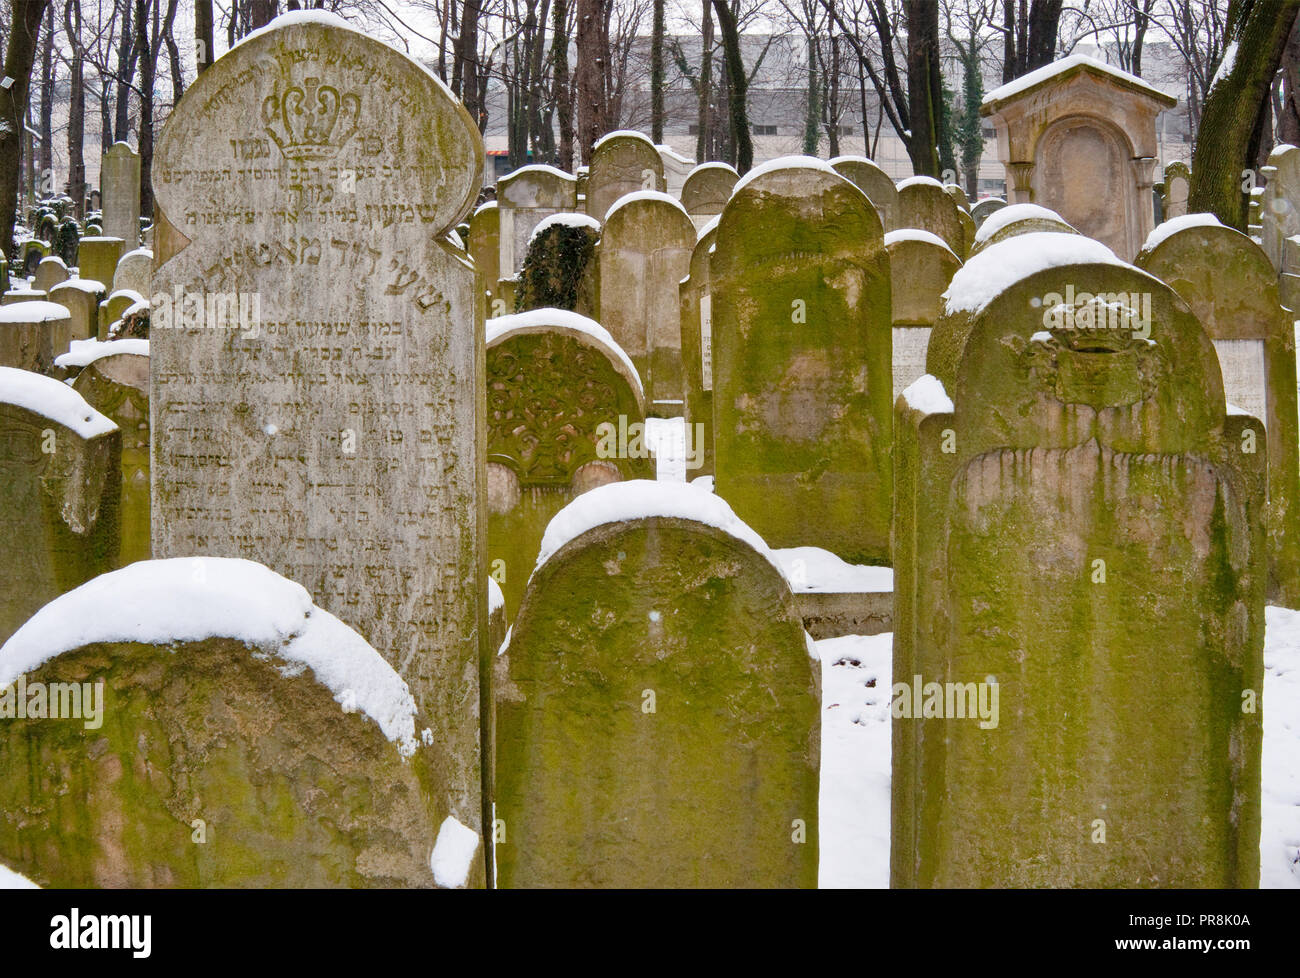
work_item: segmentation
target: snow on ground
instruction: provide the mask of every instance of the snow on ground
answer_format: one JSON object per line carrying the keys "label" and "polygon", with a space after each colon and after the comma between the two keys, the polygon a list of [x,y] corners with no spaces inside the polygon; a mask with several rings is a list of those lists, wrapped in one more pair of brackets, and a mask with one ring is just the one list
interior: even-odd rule
{"label": "snow on ground", "polygon": [[888,567],[849,564],[833,553],[817,547],[805,546],[774,550],[793,591],[802,593],[889,592],[893,590],[893,569]]}
{"label": "snow on ground", "polygon": [[686,424],[684,418],[646,418],[645,444],[655,454],[657,478],[661,481],[683,482],[687,480],[686,455]]}
{"label": "snow on ground", "polygon": [[[817,642],[822,668],[822,743],[820,809],[821,841],[819,876],[821,888],[887,887],[889,875],[890,748],[890,692],[892,685],[892,633],[873,636],[849,636]],[[1269,606],[1264,655],[1265,666],[1261,857],[1260,888],[1300,888],[1300,612]]]}

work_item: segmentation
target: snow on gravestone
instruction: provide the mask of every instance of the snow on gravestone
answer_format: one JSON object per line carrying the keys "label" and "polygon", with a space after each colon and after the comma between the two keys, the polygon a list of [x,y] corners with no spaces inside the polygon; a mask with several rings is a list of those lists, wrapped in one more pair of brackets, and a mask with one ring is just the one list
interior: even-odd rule
{"label": "snow on gravestone", "polygon": [[103,155],[101,163],[101,188],[103,192],[103,234],[108,237],[115,237],[124,240],[124,248],[128,253],[136,248],[140,238],[140,199],[141,157],[126,143],[118,140]]}
{"label": "snow on gravestone", "polygon": [[0,714],[8,717],[0,727],[0,848],[12,866],[47,887],[411,887],[434,885],[430,862],[445,809],[443,783],[450,773],[443,745],[421,738],[425,725],[406,684],[358,634],[317,606],[303,588],[250,561],[213,558],[144,561],[97,578],[46,606],[0,649]]}
{"label": "snow on gravestone", "polygon": [[33,290],[48,293],[51,288],[68,280],[70,276],[68,269],[62,259],[56,256],[50,256],[41,259],[33,277]]}
{"label": "snow on gravestone", "polygon": [[894,400],[908,386],[925,373],[926,350],[931,329],[941,313],[943,294],[962,262],[940,238],[928,232],[911,229],[887,232],[884,239],[890,262],[891,286],[893,391]]}
{"label": "snow on gravestone", "polygon": [[600,322],[632,359],[645,383],[649,413],[661,416],[681,415],[684,397],[678,284],[688,274],[691,254],[696,242],[696,229],[679,202],[663,193],[647,191],[629,194],[614,204],[606,214],[599,249],[600,280]]}
{"label": "snow on gravestone", "polygon": [[538,223],[552,214],[573,211],[577,206],[576,177],[550,166],[530,164],[499,179],[497,186],[497,195],[499,218],[500,266],[501,276],[515,276],[521,270],[531,236]]}
{"label": "snow on gravestone", "polygon": [[[243,41],[201,75],[171,115],[158,143],[153,165],[157,222],[155,296],[190,296],[181,308],[151,310],[154,556],[215,555],[253,558],[303,585],[368,640],[405,679],[457,769],[447,784],[454,816],[473,826],[480,816],[479,727],[480,646],[485,646],[486,596],[470,582],[481,580],[484,545],[481,434],[483,344],[472,263],[444,237],[473,205],[483,165],[482,139],[464,107],[421,65],[330,15],[285,16]],[[197,329],[194,301],[217,297],[242,313]]]}
{"label": "snow on gravestone", "polygon": [[680,197],[681,204],[690,216],[697,229],[701,229],[710,222],[713,216],[720,214],[739,178],[735,169],[726,163],[714,161],[703,163],[692,169],[685,179]]}
{"label": "snow on gravestone", "polygon": [[71,342],[71,316],[66,307],[45,300],[33,300],[0,306],[0,365],[42,373],[50,372],[55,356]]}
{"label": "snow on gravestone", "polygon": [[784,158],[755,169],[741,181],[721,217],[710,263],[716,489],[773,547],[818,546],[852,563],[888,563],[891,508],[891,408],[892,404],[890,270],[879,218],[862,191],[825,164],[805,158]]}
{"label": "snow on gravestone", "polygon": [[[98,344],[97,355],[82,367],[71,386],[92,406],[117,424],[122,433],[121,461],[120,550],[114,566],[119,567],[151,557],[149,426],[149,357],[147,340],[133,339]],[[75,359],[70,355],[60,360],[65,365]]]}
{"label": "snow on gravestone", "polygon": [[969,257],[973,258],[985,249],[1009,237],[1041,231],[1074,234],[1079,233],[1055,212],[1034,204],[1005,205],[994,212],[986,215],[976,232]]}
{"label": "snow on gravestone", "polygon": [[594,489],[562,510],[548,528],[538,564],[502,655],[496,698],[496,813],[506,836],[495,846],[500,887],[815,887],[818,867],[819,715],[818,672],[788,585],[767,546],[713,494],[685,484],[633,481]]}
{"label": "snow on gravestone", "polygon": [[152,276],[153,254],[150,250],[139,248],[124,254],[118,263],[113,279],[112,287],[115,292],[126,290],[137,292],[143,296],[150,294]]}
{"label": "snow on gravestone", "polygon": [[587,215],[603,222],[610,207],[624,195],[642,190],[663,192],[667,189],[664,179],[662,158],[655,146],[643,133],[621,130],[607,134],[595,143],[585,186]]}
{"label": "snow on gravestone", "polygon": [[964,258],[968,251],[966,247],[966,231],[960,216],[961,210],[939,181],[929,177],[920,176],[901,181],[898,185],[899,197],[897,227],[925,230],[935,234],[959,257]]}
{"label": "snow on gravestone", "polygon": [[0,538],[0,639],[7,638],[29,617],[56,596],[115,566],[119,544],[120,452],[121,436],[116,424],[87,404],[79,394],[52,378],[14,368],[0,366]]}
{"label": "snow on gravestone", "polygon": [[602,327],[590,319],[565,310],[541,309],[490,320],[487,327],[489,571],[501,586],[510,610],[517,609],[548,522],[571,500],[593,486],[624,479],[653,476],[653,464],[644,440],[645,402],[641,382],[629,358]]}
{"label": "snow on gravestone", "polygon": [[858,186],[875,207],[884,230],[889,231],[898,227],[899,209],[899,191],[893,180],[876,164],[865,157],[855,156],[841,156],[829,160],[830,166]]}
{"label": "snow on gravestone", "polygon": [[701,228],[689,265],[689,274],[679,284],[681,339],[685,393],[685,418],[689,427],[687,431],[698,453],[699,467],[688,474],[688,478],[714,474],[712,344],[712,302],[709,277],[711,250],[715,240],[718,220],[716,216]]}
{"label": "snow on gravestone", "polygon": [[1270,601],[1300,608],[1300,423],[1297,418],[1297,390],[1294,315],[1280,304],[1276,275],[1263,249],[1243,233],[1220,224],[1212,215],[1189,215],[1156,228],[1135,263],[1166,283],[1186,301],[1213,341],[1220,363],[1227,402],[1264,422],[1267,431],[1269,588]]}
{"label": "snow on gravestone", "polygon": [[[1259,861],[1262,649],[1265,575],[1263,428],[1255,418],[1227,412],[1211,339],[1172,290],[1082,236],[1039,232],[996,244],[957,272],[929,345],[929,372],[898,400],[895,563],[894,695],[891,884],[900,887],[1247,887],[1257,885]],[[1071,287],[1090,296],[1058,303]]]}

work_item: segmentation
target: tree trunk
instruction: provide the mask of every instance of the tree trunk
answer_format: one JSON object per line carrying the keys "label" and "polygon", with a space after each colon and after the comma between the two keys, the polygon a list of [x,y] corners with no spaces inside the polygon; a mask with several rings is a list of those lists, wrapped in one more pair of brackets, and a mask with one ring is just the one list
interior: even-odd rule
{"label": "tree trunk", "polygon": [[810,156],[817,156],[819,137],[818,129],[821,112],[818,95],[818,66],[816,38],[810,33],[806,39],[806,46],[808,62],[807,73],[807,96],[803,144],[803,154]]}
{"label": "tree trunk", "polygon": [[1232,0],[1228,8],[1227,55],[1236,54],[1231,63],[1221,66],[1219,76],[1205,98],[1193,157],[1188,212],[1213,212],[1221,222],[1244,232],[1247,226],[1248,199],[1244,172],[1254,169],[1259,142],[1258,126],[1262,104],[1267,102],[1273,80],[1300,7],[1300,0],[1273,2],[1262,0]]}
{"label": "tree trunk", "polygon": [[1281,64],[1282,78],[1282,101],[1278,115],[1278,136],[1280,141],[1300,146],[1300,17],[1288,37]]}
{"label": "tree trunk", "polygon": [[1003,68],[1003,83],[1008,82],[1028,72],[1051,63],[1054,59],[1063,0],[1019,0],[1018,13],[1016,0],[1003,0],[1004,63]]}
{"label": "tree trunk", "polygon": [[605,25],[610,0],[577,0],[577,26],[576,30],[577,64],[576,70],[578,137],[582,163],[590,165],[593,145],[603,132],[606,109],[605,65],[609,58],[608,37]]}
{"label": "tree trunk", "polygon": [[41,193],[53,191],[52,179],[53,147],[52,124],[53,103],[55,94],[55,75],[53,55],[54,11],[52,5],[48,10],[45,26],[45,34],[41,46],[41,102],[39,118],[40,144],[36,164],[41,184]]}
{"label": "tree trunk", "polygon": [[78,220],[84,219],[85,208],[84,121],[85,115],[84,52],[80,42],[81,34],[81,17],[80,0],[65,0],[65,25],[72,52],[70,64],[70,97],[68,127],[68,147],[69,167],[68,194],[73,203],[74,213]]}
{"label": "tree trunk", "polygon": [[277,13],[278,3],[274,0],[252,0],[250,8],[250,30],[256,30],[269,24]]}
{"label": "tree trunk", "polygon": [[699,81],[697,121],[696,159],[701,163],[713,158],[710,142],[711,103],[712,93],[712,70],[714,33],[712,17],[709,0],[702,2],[702,54]]}
{"label": "tree trunk", "polygon": [[[136,26],[138,38],[140,81],[139,153],[141,159],[140,200],[141,216],[152,215],[152,198],[151,169],[153,150],[153,99],[157,52],[156,34],[157,29],[155,24],[155,43],[151,45],[149,36],[150,6],[149,0],[136,0]],[[152,11],[156,20],[158,0],[153,0]]]}
{"label": "tree trunk", "polygon": [[483,131],[485,119],[479,97],[480,92],[478,62],[478,34],[481,0],[464,0],[461,21],[461,30],[455,50],[454,80],[459,80],[459,94],[476,125]]}
{"label": "tree trunk", "polygon": [[568,0],[555,0],[552,57],[560,139],[558,153],[559,165],[565,171],[572,172],[574,168],[574,138],[572,92],[567,56],[569,40],[567,30]]}
{"label": "tree trunk", "polygon": [[212,65],[214,58],[214,25],[212,0],[195,0],[194,6],[195,14],[195,35],[197,72],[201,73]]}
{"label": "tree trunk", "polygon": [[929,0],[907,0],[908,111],[911,132],[905,141],[915,175],[940,176],[939,154],[937,146],[943,112],[938,43],[938,6]]}
{"label": "tree trunk", "polygon": [[743,63],[736,17],[724,0],[713,0],[714,10],[718,20],[718,28],[721,36],[728,78],[730,130],[735,149],[736,169],[742,176],[753,166],[753,145],[747,113],[747,79]]}
{"label": "tree trunk", "polygon": [[0,88],[0,240],[6,254],[12,252],[13,229],[19,194],[21,153],[28,108],[30,82],[42,21],[46,12],[47,0],[28,0],[15,7],[7,41],[3,72],[13,82],[6,88]]}
{"label": "tree trunk", "polygon": [[119,48],[114,136],[115,141],[126,141],[128,135],[130,122],[130,97],[137,62],[139,46],[138,33],[133,27],[133,19],[132,0],[121,0],[121,35],[119,41]]}
{"label": "tree trunk", "polygon": [[665,81],[664,62],[665,0],[653,0],[653,25],[652,29],[650,78],[651,98],[651,139],[657,145],[662,144],[664,140],[665,103],[664,98],[664,85]]}

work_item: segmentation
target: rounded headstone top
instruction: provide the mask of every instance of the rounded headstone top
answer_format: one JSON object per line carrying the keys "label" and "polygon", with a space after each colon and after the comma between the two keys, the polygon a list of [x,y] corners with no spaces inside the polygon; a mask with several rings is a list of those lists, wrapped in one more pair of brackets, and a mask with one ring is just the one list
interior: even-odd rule
{"label": "rounded headstone top", "polygon": [[149,356],[149,340],[140,338],[100,341],[95,339],[75,340],[71,342],[69,351],[58,356],[55,361],[56,366],[68,368],[84,368],[98,360],[115,355]]}
{"label": "rounded headstone top", "polygon": [[1148,236],[1140,251],[1139,256],[1145,258],[1150,256],[1163,242],[1179,232],[1195,227],[1216,227],[1231,231],[1236,234],[1241,234],[1236,229],[1228,228],[1220,222],[1216,215],[1209,213],[1192,213],[1173,218],[1156,226]]}
{"label": "rounded headstone top", "polygon": [[51,322],[70,319],[70,311],[64,306],[55,302],[39,300],[27,300],[0,306],[0,323],[21,323],[25,324]]}
{"label": "rounded headstone top", "polygon": [[588,345],[594,346],[620,367],[627,380],[640,397],[644,398],[644,388],[638,372],[629,356],[608,331],[593,319],[573,311],[554,308],[541,308],[488,319],[486,325],[486,346],[490,349],[503,343],[513,336],[549,331],[562,331],[573,335]]}
{"label": "rounded headstone top", "polygon": [[[93,408],[72,388],[50,377],[17,368],[0,367],[0,404],[12,405],[53,421],[72,431],[82,438],[89,439],[117,431],[118,427],[113,421]],[[3,655],[0,655],[0,672],[4,667]],[[0,677],[0,688],[6,684]]]}
{"label": "rounded headstone top", "polygon": [[1037,232],[1057,232],[1067,234],[1079,233],[1056,212],[1036,204],[1022,203],[1002,207],[988,214],[979,226],[976,232],[971,252],[972,257],[994,244],[1014,236]]}
{"label": "rounded headstone top", "polygon": [[627,206],[643,202],[652,201],[668,204],[678,210],[689,220],[689,215],[678,199],[666,193],[654,190],[639,190],[624,195],[617,199],[608,209],[605,215],[604,224],[608,225],[615,213]]}
{"label": "rounded headstone top", "polygon": [[940,247],[955,259],[961,261],[945,241],[936,234],[922,229],[905,228],[886,232],[884,242],[887,248],[895,248],[903,245],[908,242],[913,242]]}
{"label": "rounded headstone top", "polygon": [[644,133],[634,130],[614,130],[600,137],[593,145],[592,150],[593,154],[605,146],[616,141],[633,140],[644,142],[648,148],[658,156],[659,152],[652,140]]}
{"label": "rounded headstone top", "polygon": [[[811,172],[817,172],[841,179],[846,179],[826,162],[816,157],[797,155],[792,155],[772,159],[750,170],[738,181],[733,189],[733,197],[752,185],[761,182],[765,189],[773,189],[786,183],[790,178]],[[775,174],[780,175],[782,181],[774,181],[771,177]]]}

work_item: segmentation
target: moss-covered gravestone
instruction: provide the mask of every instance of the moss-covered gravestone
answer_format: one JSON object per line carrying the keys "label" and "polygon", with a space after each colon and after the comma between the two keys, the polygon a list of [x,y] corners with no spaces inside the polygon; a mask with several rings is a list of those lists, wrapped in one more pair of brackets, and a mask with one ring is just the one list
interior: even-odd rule
{"label": "moss-covered gravestone", "polygon": [[106,236],[122,238],[128,251],[135,249],[140,239],[140,197],[141,157],[126,142],[117,141],[104,153],[101,162],[101,185],[103,193],[103,232]]}
{"label": "moss-covered gravestone", "polygon": [[406,684],[358,634],[313,603],[304,589],[249,561],[181,558],[139,564],[102,576],[47,606],[0,650],[0,847],[8,863],[46,887],[424,887],[479,882],[464,846],[458,860],[435,858],[446,830],[445,783],[454,773],[443,745],[432,739]]}
{"label": "moss-covered gravestone", "polygon": [[868,158],[859,156],[840,156],[829,161],[831,167],[850,180],[862,190],[875,207],[885,232],[898,228],[899,210],[899,192],[895,183],[882,168]]}
{"label": "moss-covered gravestone", "polygon": [[1153,245],[1139,253],[1136,263],[1174,289],[1189,305],[1214,343],[1221,368],[1226,401],[1264,422],[1268,433],[1268,499],[1269,601],[1300,608],[1300,430],[1298,426],[1294,314],[1280,305],[1275,272],[1260,246],[1239,231],[1222,226],[1209,214],[1201,224],[1191,224],[1160,238],[1159,228],[1153,237]]}
{"label": "moss-covered gravestone", "polygon": [[898,228],[911,228],[929,231],[941,238],[958,257],[964,258],[967,253],[966,242],[967,231],[961,219],[961,210],[940,182],[931,177],[919,176],[903,180],[898,184],[899,204]]}
{"label": "moss-covered gravestone", "polygon": [[88,236],[81,239],[78,249],[79,277],[86,280],[99,281],[103,286],[105,291],[112,291],[115,271],[124,249],[124,242],[118,238],[102,236]]}
{"label": "moss-covered gravestone", "polygon": [[[205,555],[252,558],[310,589],[322,606],[358,630],[403,677],[456,770],[446,783],[448,810],[468,826],[481,818],[479,670],[486,667],[486,592],[474,583],[485,578],[483,307],[469,256],[449,236],[479,194],[484,155],[479,130],[462,105],[421,64],[326,14],[310,18],[280,20],[237,45],[200,75],[171,114],[156,146],[153,164],[156,267],[150,316],[153,553],[159,557]],[[194,302],[161,304],[177,295],[235,297],[240,320],[198,329]]]}
{"label": "moss-covered gravestone", "polygon": [[600,224],[585,214],[565,212],[547,217],[538,224],[529,240],[515,296],[514,307],[518,312],[546,308],[566,309],[590,317],[597,313],[599,305],[599,263],[597,259],[597,245],[601,232]]}
{"label": "moss-covered gravestone", "polygon": [[503,652],[505,681],[498,683],[495,728],[498,886],[509,887],[809,887],[817,885],[819,758],[818,672],[788,585],[763,542],[712,494],[681,483],[632,482],[598,488],[570,505],[549,526],[542,556]]}
{"label": "moss-covered gravestone", "polygon": [[40,260],[33,278],[33,288],[48,293],[55,286],[67,281],[70,277],[69,271],[62,258],[55,255],[51,255]]}
{"label": "moss-covered gravestone", "polygon": [[148,341],[124,340],[102,344],[97,356],[81,368],[72,386],[90,405],[117,424],[122,434],[121,460],[120,547],[116,567],[150,558],[151,552],[149,428],[149,368]]}
{"label": "moss-covered gravestone", "polygon": [[67,308],[52,302],[37,300],[0,305],[0,365],[41,373],[51,373],[55,356],[67,347],[71,333],[71,319]]}
{"label": "moss-covered gravestone", "polygon": [[739,177],[734,168],[723,162],[711,161],[697,165],[685,178],[680,197],[681,203],[698,229],[709,223],[713,217],[721,213]]}
{"label": "moss-covered gravestone", "polygon": [[711,257],[713,402],[716,486],[719,494],[774,547],[818,546],[854,563],[888,563],[892,473],[890,464],[892,417],[890,270],[877,211],[858,187],[819,161],[795,159],[764,165],[741,181],[721,217]]}
{"label": "moss-covered gravestone", "polygon": [[697,446],[699,466],[691,476],[714,475],[713,376],[712,349],[712,298],[710,286],[710,262],[718,221],[715,216],[701,230],[689,264],[689,275],[679,284],[682,357],[686,392],[685,415],[688,431]]}
{"label": "moss-covered gravestone", "polygon": [[644,190],[666,192],[662,157],[652,141],[642,133],[628,130],[619,130],[605,135],[594,144],[585,184],[578,189],[585,192],[587,214],[603,223],[611,206],[626,194]]}
{"label": "moss-covered gravestone", "polygon": [[530,237],[538,223],[555,213],[574,211],[577,205],[575,176],[545,165],[528,165],[501,178],[496,185],[500,228],[500,268],[502,277],[516,274],[521,270]]}
{"label": "moss-covered gravestone", "polygon": [[21,252],[24,275],[29,278],[33,277],[39,265],[40,261],[51,254],[50,246],[45,242],[38,239],[30,239],[22,243]]}
{"label": "moss-covered gravestone", "polygon": [[971,214],[976,222],[977,228],[983,224],[984,220],[992,214],[1007,206],[1007,202],[1002,198],[990,197],[978,200],[971,206]]}
{"label": "moss-covered gravestone", "polygon": [[116,565],[119,544],[120,452],[121,437],[117,426],[65,385],[49,377],[16,368],[0,367],[0,526],[0,639],[6,638],[48,601]]}
{"label": "moss-covered gravestone", "polygon": [[1042,231],[1075,234],[1079,233],[1055,212],[1037,205],[1025,203],[1005,206],[986,216],[977,230],[970,254],[972,258],[990,246],[1011,237]]}
{"label": "moss-covered gravestone", "polygon": [[1259,866],[1262,653],[1266,572],[1264,429],[1255,418],[1227,411],[1214,346],[1184,302],[1156,278],[1120,262],[1103,244],[1075,235],[1039,232],[993,246],[958,271],[929,346],[928,370],[897,403],[893,731],[892,885],[902,887],[1247,887],[1257,885]]}
{"label": "moss-covered gravestone", "polygon": [[651,191],[629,194],[612,206],[606,216],[598,251],[600,270],[600,322],[631,357],[645,383],[650,414],[673,417],[682,413],[684,393],[678,290],[679,283],[688,273],[691,254],[697,238],[694,224],[679,202],[665,194]]}
{"label": "moss-covered gravestone", "polygon": [[518,606],[537,556],[543,532],[553,516],[578,495],[598,484],[653,475],[653,464],[645,437],[645,404],[641,381],[629,358],[600,325],[581,315],[558,309],[540,309],[488,321],[487,368],[488,404],[488,571],[500,585],[511,614]]}
{"label": "moss-covered gravestone", "polygon": [[939,317],[943,307],[943,294],[962,262],[942,240],[929,232],[912,229],[887,232],[884,240],[889,256],[891,276],[893,394],[895,398],[908,386],[926,372],[926,352],[931,329]]}
{"label": "moss-covered gravestone", "polygon": [[489,315],[500,314],[492,306],[497,291],[497,283],[501,277],[500,270],[500,215],[498,201],[490,200],[478,207],[471,216],[466,244],[475,265],[476,273]]}

